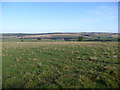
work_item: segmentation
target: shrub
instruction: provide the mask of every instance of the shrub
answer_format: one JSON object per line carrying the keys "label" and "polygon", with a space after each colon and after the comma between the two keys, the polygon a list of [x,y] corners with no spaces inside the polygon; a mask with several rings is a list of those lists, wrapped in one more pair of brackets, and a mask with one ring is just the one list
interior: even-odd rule
{"label": "shrub", "polygon": [[81,37],[80,35],[77,40],[78,41],[82,41],[83,39],[82,35]]}

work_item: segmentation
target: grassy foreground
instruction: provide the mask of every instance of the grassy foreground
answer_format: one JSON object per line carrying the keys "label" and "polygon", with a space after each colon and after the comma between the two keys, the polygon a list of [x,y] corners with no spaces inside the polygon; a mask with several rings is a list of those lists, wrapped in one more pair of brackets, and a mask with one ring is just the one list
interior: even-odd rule
{"label": "grassy foreground", "polygon": [[3,80],[2,82],[3,88],[119,88],[120,86],[119,79],[120,75],[118,72],[119,63],[118,60],[118,43],[116,42],[3,42],[2,45],[2,68]]}

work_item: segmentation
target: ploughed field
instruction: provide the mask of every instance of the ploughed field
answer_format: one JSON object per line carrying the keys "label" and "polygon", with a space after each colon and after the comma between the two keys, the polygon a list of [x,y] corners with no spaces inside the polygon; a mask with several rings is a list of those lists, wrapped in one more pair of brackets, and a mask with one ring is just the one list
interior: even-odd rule
{"label": "ploughed field", "polygon": [[2,82],[3,88],[119,88],[120,86],[119,80],[120,75],[118,72],[120,63],[118,61],[118,42],[3,42],[2,45]]}

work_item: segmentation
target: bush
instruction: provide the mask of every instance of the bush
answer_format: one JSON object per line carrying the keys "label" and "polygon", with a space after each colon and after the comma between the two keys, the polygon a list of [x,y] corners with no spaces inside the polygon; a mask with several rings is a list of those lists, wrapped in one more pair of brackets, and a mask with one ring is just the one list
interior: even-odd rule
{"label": "bush", "polygon": [[81,37],[80,35],[77,40],[78,41],[82,41],[83,39],[82,35]]}
{"label": "bush", "polygon": [[41,38],[37,38],[37,40],[41,40]]}

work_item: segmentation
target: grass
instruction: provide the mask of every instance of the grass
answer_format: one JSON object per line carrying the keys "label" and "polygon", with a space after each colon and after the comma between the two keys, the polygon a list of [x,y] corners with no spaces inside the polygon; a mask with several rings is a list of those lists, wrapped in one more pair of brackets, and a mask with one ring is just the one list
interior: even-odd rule
{"label": "grass", "polygon": [[3,42],[2,45],[3,45],[2,50],[2,67],[3,80],[2,82],[3,88],[119,88],[120,86],[119,79],[119,75],[118,68],[120,63],[118,61],[118,43],[116,42]]}

